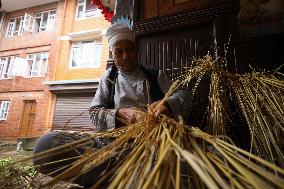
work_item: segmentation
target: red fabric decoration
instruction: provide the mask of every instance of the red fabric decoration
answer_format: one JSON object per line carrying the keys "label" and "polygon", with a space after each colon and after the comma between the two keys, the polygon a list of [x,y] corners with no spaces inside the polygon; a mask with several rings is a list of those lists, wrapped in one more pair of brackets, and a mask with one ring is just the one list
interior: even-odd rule
{"label": "red fabric decoration", "polygon": [[100,1],[101,0],[92,0],[92,4],[95,4],[98,8],[98,9],[102,10],[102,14],[104,15],[105,19],[109,21],[110,23],[111,21],[111,20],[114,14],[114,11],[110,11],[105,7],[104,6]]}

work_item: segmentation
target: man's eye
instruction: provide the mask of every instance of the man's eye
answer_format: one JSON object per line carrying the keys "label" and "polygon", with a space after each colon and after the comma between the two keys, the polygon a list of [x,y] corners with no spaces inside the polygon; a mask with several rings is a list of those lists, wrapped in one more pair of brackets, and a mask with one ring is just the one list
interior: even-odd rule
{"label": "man's eye", "polygon": [[127,48],[126,51],[128,52],[132,52],[133,50],[133,48]]}
{"label": "man's eye", "polygon": [[114,52],[116,55],[121,54],[122,51],[114,51]]}

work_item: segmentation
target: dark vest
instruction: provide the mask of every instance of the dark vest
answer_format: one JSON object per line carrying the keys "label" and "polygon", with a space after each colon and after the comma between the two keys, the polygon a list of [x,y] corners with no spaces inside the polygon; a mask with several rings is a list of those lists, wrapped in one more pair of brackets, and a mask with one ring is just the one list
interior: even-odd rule
{"label": "dark vest", "polygon": [[[155,101],[161,100],[164,96],[164,94],[160,88],[160,87],[157,80],[159,72],[159,70],[153,69],[149,69],[142,66],[141,67],[142,70],[149,82],[150,87],[150,91],[149,92],[152,100]],[[114,65],[113,65],[110,72],[107,83],[107,85],[109,92],[110,103],[108,107],[106,107],[111,109],[114,108],[114,101],[115,89],[115,85],[116,79],[118,75],[118,70],[116,66]]]}

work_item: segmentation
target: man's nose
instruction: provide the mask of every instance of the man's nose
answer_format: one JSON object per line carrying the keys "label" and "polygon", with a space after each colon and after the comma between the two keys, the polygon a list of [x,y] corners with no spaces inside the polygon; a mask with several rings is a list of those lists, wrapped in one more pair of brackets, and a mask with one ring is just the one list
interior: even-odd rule
{"label": "man's nose", "polygon": [[128,53],[127,51],[123,51],[123,59],[128,59],[129,54]]}

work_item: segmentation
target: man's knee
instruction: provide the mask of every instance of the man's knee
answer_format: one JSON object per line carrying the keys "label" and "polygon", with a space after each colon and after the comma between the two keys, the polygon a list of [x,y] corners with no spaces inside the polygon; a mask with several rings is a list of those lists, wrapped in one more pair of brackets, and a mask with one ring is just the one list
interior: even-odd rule
{"label": "man's knee", "polygon": [[54,147],[55,143],[55,139],[57,138],[60,133],[58,132],[50,132],[40,137],[37,141],[34,148],[34,154],[36,154],[50,149]]}
{"label": "man's knee", "polygon": [[[64,152],[64,150],[58,151],[56,151],[50,152],[41,156],[33,158],[33,164],[37,170],[41,173],[45,174],[49,174],[55,171],[56,171],[58,172],[51,175],[55,175],[61,172],[57,170],[61,169],[63,167],[67,166],[73,162],[69,160],[63,160],[75,156],[73,152]],[[67,143],[67,141],[70,142],[70,139],[65,136],[62,132],[50,132],[40,137],[37,141],[34,148],[34,155],[38,155],[39,153],[47,151],[59,146],[63,145]]]}

